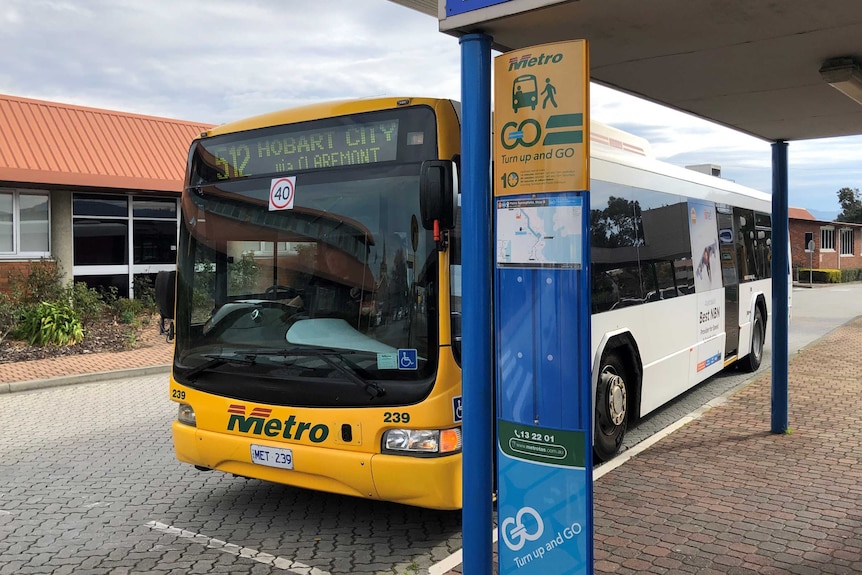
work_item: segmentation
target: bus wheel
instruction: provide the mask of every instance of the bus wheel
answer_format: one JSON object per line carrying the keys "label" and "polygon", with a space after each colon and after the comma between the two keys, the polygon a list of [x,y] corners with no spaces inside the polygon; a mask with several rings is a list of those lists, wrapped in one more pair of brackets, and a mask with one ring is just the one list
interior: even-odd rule
{"label": "bus wheel", "polygon": [[597,384],[595,415],[594,450],[597,460],[607,461],[616,455],[621,447],[626,430],[629,416],[627,386],[625,377],[626,372],[622,362],[616,354],[609,354],[603,360]]}
{"label": "bus wheel", "polygon": [[740,361],[740,367],[747,372],[753,372],[758,370],[762,361],[765,338],[765,326],[762,313],[758,306],[755,311],[754,322],[752,332],[752,340],[750,353]]}

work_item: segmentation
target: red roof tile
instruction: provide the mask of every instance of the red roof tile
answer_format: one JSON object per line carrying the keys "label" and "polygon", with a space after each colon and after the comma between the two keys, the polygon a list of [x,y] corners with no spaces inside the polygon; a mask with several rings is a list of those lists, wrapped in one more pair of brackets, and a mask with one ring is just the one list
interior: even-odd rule
{"label": "red roof tile", "polygon": [[800,208],[788,207],[788,219],[804,220],[816,221],[816,218],[809,212],[805,208]]}
{"label": "red roof tile", "polygon": [[12,182],[180,192],[182,188],[189,145],[201,132],[210,129],[211,125],[0,95],[0,181]]}

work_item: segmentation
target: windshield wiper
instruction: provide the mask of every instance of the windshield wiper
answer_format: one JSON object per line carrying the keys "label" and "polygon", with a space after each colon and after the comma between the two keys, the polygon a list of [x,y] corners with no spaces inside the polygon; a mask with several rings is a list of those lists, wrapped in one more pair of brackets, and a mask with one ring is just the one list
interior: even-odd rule
{"label": "windshield wiper", "polygon": [[[382,397],[385,393],[385,389],[377,383],[364,379],[357,374],[364,373],[363,369],[351,361],[345,358],[341,352],[335,349],[306,347],[301,349],[279,350],[267,351],[265,355],[274,355],[287,357],[292,356],[299,356],[316,357],[322,360],[350,380],[363,388],[373,398]],[[342,364],[348,365],[349,369]]]}
{"label": "windshield wiper", "polygon": [[245,365],[255,365],[257,354],[254,352],[236,352],[229,355],[211,354],[204,354],[203,357],[209,358],[206,362],[193,368],[184,375],[189,381],[193,381],[199,375],[205,371],[218,367],[227,363]]}
{"label": "windshield wiper", "polygon": [[186,373],[186,378],[193,381],[200,373],[227,363],[245,365],[254,365],[258,356],[275,357],[315,357],[322,360],[343,375],[352,382],[360,386],[373,398],[382,397],[385,393],[385,389],[377,383],[363,379],[357,373],[364,373],[363,369],[351,361],[345,358],[340,351],[328,348],[316,348],[307,347],[299,349],[271,350],[241,350],[235,351],[231,354],[204,354],[209,360]]}

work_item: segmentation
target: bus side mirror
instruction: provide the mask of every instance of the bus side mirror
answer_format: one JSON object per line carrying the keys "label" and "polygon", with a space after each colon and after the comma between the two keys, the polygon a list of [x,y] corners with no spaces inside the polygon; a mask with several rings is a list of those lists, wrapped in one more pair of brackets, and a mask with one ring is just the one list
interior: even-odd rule
{"label": "bus side mirror", "polygon": [[155,297],[158,310],[161,316],[167,319],[174,319],[175,293],[176,271],[161,271],[157,273],[155,285]]}
{"label": "bus side mirror", "polygon": [[[173,323],[175,306],[176,284],[176,271],[161,271],[157,273],[155,284],[155,297],[158,310],[161,317],[160,328],[160,333],[167,336],[165,337],[169,340],[173,339],[174,333]],[[170,328],[165,325],[166,319],[171,321]]]}
{"label": "bus side mirror", "polygon": [[435,221],[439,221],[439,228],[447,230],[455,228],[456,196],[458,190],[457,175],[454,162],[443,160],[427,160],[422,163],[420,174],[420,208],[423,227],[428,230],[433,230]]}

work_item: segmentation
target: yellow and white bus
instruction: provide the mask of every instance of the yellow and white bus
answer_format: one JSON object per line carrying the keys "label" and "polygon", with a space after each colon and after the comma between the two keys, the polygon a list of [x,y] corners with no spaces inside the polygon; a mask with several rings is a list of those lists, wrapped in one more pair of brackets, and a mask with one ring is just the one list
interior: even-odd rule
{"label": "yellow and white bus", "polygon": [[[169,394],[180,406],[172,431],[177,459],[195,466],[310,489],[438,509],[461,508],[461,241],[457,178],[460,138],[460,105],[447,99],[381,98],[325,103],[260,116],[213,128],[191,144],[184,192],[176,275],[158,278],[161,313],[174,319],[176,342]],[[643,141],[610,130],[594,133],[591,159],[593,380],[595,387],[595,455],[605,461],[618,451],[628,425],[733,362],[753,371],[760,365],[770,308],[770,196],[713,177],[663,164],[650,157]]]}

